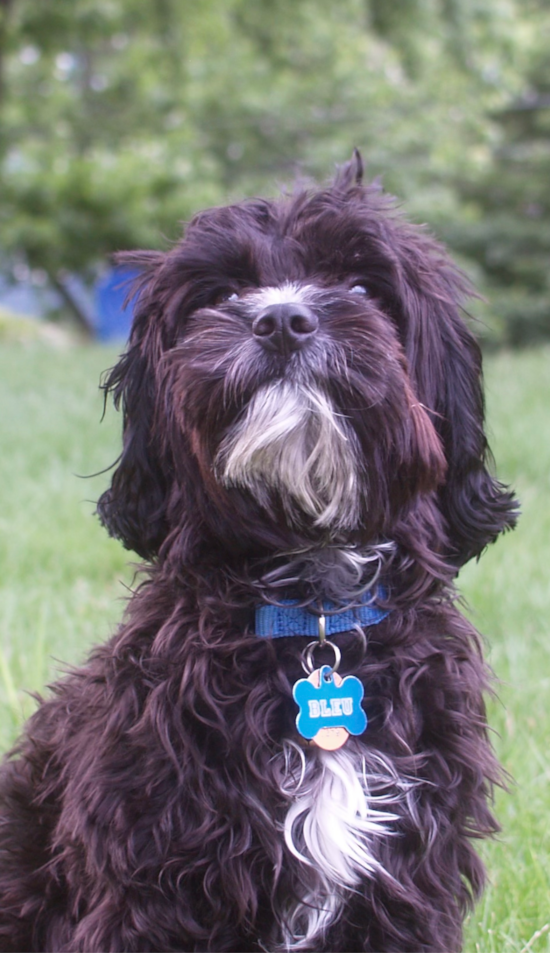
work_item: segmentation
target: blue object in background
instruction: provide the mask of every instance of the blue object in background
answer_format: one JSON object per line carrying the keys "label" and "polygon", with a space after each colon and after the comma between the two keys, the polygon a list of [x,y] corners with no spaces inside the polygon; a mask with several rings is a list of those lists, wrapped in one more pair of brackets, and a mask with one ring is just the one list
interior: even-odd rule
{"label": "blue object in background", "polygon": [[101,341],[124,341],[128,339],[132,323],[134,298],[127,300],[132,290],[132,283],[140,274],[140,270],[121,267],[114,267],[104,274],[95,285],[96,311],[94,323],[97,337]]}
{"label": "blue object in background", "polygon": [[48,312],[62,306],[62,299],[59,293],[48,285],[36,287],[30,279],[20,281],[14,280],[8,281],[4,274],[0,273],[0,307],[10,312],[28,317],[45,318]]}

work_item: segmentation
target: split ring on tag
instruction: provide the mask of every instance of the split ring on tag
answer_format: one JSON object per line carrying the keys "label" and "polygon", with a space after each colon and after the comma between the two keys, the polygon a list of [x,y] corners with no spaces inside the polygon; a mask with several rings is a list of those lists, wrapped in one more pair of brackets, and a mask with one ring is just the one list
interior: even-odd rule
{"label": "split ring on tag", "polygon": [[334,661],[331,667],[331,672],[336,673],[339,667],[341,660],[341,652],[338,646],[324,637],[323,641],[317,640],[310,642],[306,647],[302,655],[302,665],[306,673],[310,675],[314,670],[313,654],[316,648],[325,647],[330,647],[334,653]]}

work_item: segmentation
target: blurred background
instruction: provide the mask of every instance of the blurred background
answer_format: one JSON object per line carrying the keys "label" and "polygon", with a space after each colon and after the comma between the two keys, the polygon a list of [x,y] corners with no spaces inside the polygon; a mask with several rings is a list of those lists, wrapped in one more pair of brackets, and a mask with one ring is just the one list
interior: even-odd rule
{"label": "blurred background", "polygon": [[550,2],[540,0],[0,0],[0,750],[7,750],[35,705],[32,696],[114,631],[135,578],[131,555],[107,535],[92,514],[120,450],[120,417],[103,403],[98,381],[123,348],[131,314],[121,312],[125,276],[113,271],[110,255],[121,248],[168,248],[197,209],[259,193],[275,195],[299,177],[324,181],[360,147],[371,179],[379,176],[410,218],[429,225],[475,282],[484,297],[472,303],[474,326],[485,347],[488,432],[501,479],[515,487],[524,510],[517,529],[460,572],[464,607],[484,636],[488,658],[498,677],[488,711],[497,753],[511,779],[508,792],[498,792],[496,810],[504,831],[497,841],[482,846],[491,879],[483,900],[468,920],[465,953],[550,953],[550,581]]}
{"label": "blurred background", "polygon": [[109,254],[120,248],[165,247],[180,235],[180,224],[199,208],[256,193],[272,194],[299,174],[323,180],[359,146],[371,177],[381,175],[384,186],[403,200],[410,218],[428,223],[449,245],[491,304],[479,307],[480,332],[491,345],[531,343],[550,336],[550,7],[547,0],[158,0],[0,0],[0,307],[6,312],[59,317],[103,338],[124,335],[125,326],[116,326],[120,282],[109,271]]}

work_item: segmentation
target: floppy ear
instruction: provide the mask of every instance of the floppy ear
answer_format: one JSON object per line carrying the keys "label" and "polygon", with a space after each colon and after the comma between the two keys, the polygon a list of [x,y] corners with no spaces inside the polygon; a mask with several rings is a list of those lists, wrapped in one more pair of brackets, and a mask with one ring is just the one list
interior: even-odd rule
{"label": "floppy ear", "polygon": [[156,396],[155,368],[163,348],[159,309],[152,292],[156,273],[164,256],[156,253],[140,253],[119,256],[118,260],[145,268],[137,284],[137,294],[133,324],[127,349],[116,366],[111,369],[102,385],[106,396],[112,392],[115,406],[123,411],[123,449],[112,478],[111,486],[101,496],[97,505],[97,513],[110,535],[121,540],[125,547],[148,559],[155,556],[167,533],[166,510],[168,489],[166,479],[167,467],[162,462],[162,450],[152,427]]}
{"label": "floppy ear", "polygon": [[518,506],[513,494],[494,477],[490,470],[492,458],[484,431],[484,402],[482,384],[482,364],[480,348],[461,316],[461,301],[471,292],[466,278],[455,268],[437,243],[411,229],[406,228],[397,240],[400,299],[395,314],[408,360],[410,373],[418,398],[431,413],[433,422],[442,440],[448,468],[446,482],[440,491],[441,508],[447,521],[451,546],[450,559],[459,566],[480,553],[501,532],[514,526],[518,515]]}

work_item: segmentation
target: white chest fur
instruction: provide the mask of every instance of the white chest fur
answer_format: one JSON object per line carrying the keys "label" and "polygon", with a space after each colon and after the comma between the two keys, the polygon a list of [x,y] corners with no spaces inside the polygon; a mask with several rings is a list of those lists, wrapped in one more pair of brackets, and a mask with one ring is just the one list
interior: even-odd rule
{"label": "white chest fur", "polygon": [[304,750],[293,741],[286,741],[284,752],[284,770],[280,786],[290,802],[284,823],[284,837],[288,850],[303,864],[302,893],[282,913],[284,936],[280,949],[288,951],[306,949],[337,920],[346,896],[355,889],[361,879],[388,875],[377,858],[380,840],[397,834],[397,820],[410,803],[414,783],[398,776],[388,760],[352,741],[338,751]]}

